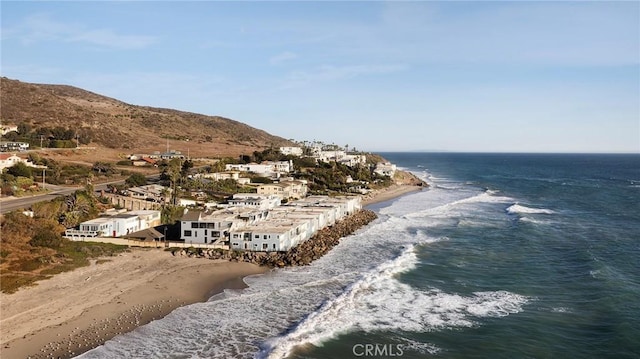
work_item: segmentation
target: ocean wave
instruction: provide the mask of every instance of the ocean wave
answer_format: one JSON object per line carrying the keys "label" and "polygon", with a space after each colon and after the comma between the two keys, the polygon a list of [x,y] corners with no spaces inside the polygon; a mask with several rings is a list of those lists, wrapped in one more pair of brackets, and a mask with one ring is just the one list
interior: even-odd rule
{"label": "ocean wave", "polygon": [[469,327],[475,324],[474,318],[483,317],[499,317],[522,311],[523,305],[529,300],[525,297],[505,291],[487,292],[477,292],[468,297],[443,292],[437,289],[420,290],[397,280],[397,274],[415,269],[418,262],[414,247],[410,247],[397,258],[383,264],[364,275],[336,298],[327,302],[304,319],[287,334],[265,341],[257,358],[285,358],[298,346],[311,344],[317,346],[341,334],[356,331],[370,332],[384,330],[396,331],[423,332],[458,327]]}
{"label": "ocean wave", "polygon": [[551,223],[551,222],[547,220],[533,219],[535,218],[525,217],[520,217],[519,219],[518,217],[518,221],[528,223],[537,224],[541,224],[545,225]]}
{"label": "ocean wave", "polygon": [[556,213],[555,211],[548,209],[527,207],[516,203],[507,208],[506,211],[511,214],[552,214]]}
{"label": "ocean wave", "polygon": [[454,208],[461,205],[493,203],[505,203],[514,202],[513,198],[505,196],[497,196],[498,191],[490,190],[486,190],[480,193],[475,193],[471,196],[459,199],[430,208],[409,213],[403,217],[407,219],[429,216],[441,214],[445,214]]}

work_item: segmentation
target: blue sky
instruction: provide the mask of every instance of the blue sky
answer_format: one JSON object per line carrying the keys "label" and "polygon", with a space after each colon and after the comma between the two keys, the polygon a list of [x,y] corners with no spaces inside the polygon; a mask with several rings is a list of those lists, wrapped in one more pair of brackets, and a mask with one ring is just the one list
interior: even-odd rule
{"label": "blue sky", "polygon": [[367,2],[205,2],[59,2],[1,1],[1,76],[28,82],[69,84],[131,103],[228,117],[286,138],[324,141],[371,151],[432,150],[506,152],[640,152],[640,2]]}

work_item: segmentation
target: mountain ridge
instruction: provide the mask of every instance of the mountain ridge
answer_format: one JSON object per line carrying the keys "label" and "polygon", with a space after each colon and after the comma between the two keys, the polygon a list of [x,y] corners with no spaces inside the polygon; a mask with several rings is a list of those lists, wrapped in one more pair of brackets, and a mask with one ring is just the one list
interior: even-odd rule
{"label": "mountain ridge", "polygon": [[171,139],[176,149],[189,149],[195,155],[226,156],[235,156],[275,146],[290,145],[290,141],[235,120],[219,116],[211,116],[168,108],[160,108],[129,104],[120,100],[69,85],[28,83],[3,77],[0,80],[0,114],[3,124],[20,125],[22,122],[34,130],[50,129],[56,127],[74,130],[80,143],[84,144],[112,149],[138,151],[153,149],[163,149],[166,142]]}

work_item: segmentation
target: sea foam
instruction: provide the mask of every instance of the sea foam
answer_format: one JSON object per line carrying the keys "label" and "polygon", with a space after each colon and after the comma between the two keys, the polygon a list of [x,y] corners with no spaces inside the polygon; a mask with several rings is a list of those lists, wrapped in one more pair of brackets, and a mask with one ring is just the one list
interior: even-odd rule
{"label": "sea foam", "polygon": [[312,344],[317,346],[339,335],[355,331],[371,332],[376,331],[399,331],[422,332],[457,327],[469,327],[475,324],[474,318],[487,317],[498,317],[520,312],[527,301],[526,297],[505,291],[485,292],[477,292],[470,296],[446,293],[436,288],[420,290],[398,280],[397,275],[416,268],[418,261],[413,245],[396,258],[381,265],[364,275],[336,298],[327,302],[307,317],[286,335],[274,338],[264,343],[258,358],[285,358],[298,346]]}
{"label": "sea foam", "polygon": [[516,203],[507,208],[506,211],[511,214],[553,214],[556,212],[555,211],[548,209],[527,207]]}

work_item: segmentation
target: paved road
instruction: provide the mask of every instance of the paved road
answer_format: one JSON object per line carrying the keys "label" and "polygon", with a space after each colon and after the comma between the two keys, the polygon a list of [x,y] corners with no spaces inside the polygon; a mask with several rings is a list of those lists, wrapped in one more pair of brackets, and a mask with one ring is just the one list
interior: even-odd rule
{"label": "paved road", "polygon": [[[32,204],[45,201],[49,201],[57,197],[70,194],[84,187],[64,187],[47,184],[46,187],[52,191],[50,193],[27,197],[4,199],[0,200],[0,213],[6,213],[14,210],[23,209],[28,209]],[[106,183],[97,184],[93,187],[97,191],[106,190],[108,185],[124,184],[124,180],[120,180]],[[147,176],[149,182],[157,181],[159,177],[158,173],[153,175]]]}

